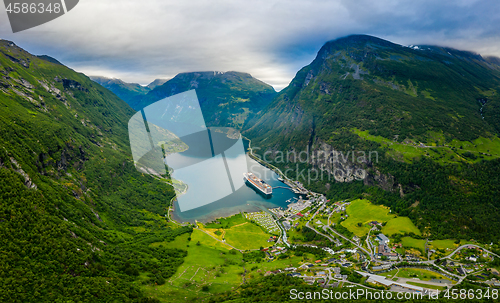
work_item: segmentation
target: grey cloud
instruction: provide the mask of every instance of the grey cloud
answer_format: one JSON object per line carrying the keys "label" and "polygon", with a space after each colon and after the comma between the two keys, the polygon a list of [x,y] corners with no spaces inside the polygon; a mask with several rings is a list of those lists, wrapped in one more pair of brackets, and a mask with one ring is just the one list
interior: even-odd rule
{"label": "grey cloud", "polygon": [[12,40],[34,54],[47,54],[57,58],[74,69],[90,74],[119,77],[127,81],[145,84],[158,77],[169,78],[180,72],[200,70],[231,70],[244,71],[280,89],[288,84],[298,69],[311,61],[323,43],[341,36],[358,33],[371,34],[403,44],[438,44],[471,50],[490,55],[500,55],[500,6],[494,1],[398,1],[382,0],[376,1],[362,0],[316,1],[282,0],[269,1],[259,0],[249,1],[199,0],[185,1],[85,0],[66,15],[42,26],[13,35],[6,17],[0,16],[0,34],[2,38]]}

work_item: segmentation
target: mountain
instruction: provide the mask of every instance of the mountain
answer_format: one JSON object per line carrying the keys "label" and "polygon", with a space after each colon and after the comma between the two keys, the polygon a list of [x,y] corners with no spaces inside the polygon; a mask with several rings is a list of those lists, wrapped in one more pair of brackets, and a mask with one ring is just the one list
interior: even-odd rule
{"label": "mountain", "polygon": [[[500,203],[495,194],[499,192],[498,175],[494,170],[499,168],[500,147],[500,70],[494,58],[485,59],[476,53],[435,46],[403,46],[368,35],[353,35],[328,42],[319,51],[313,62],[299,71],[288,87],[282,90],[264,111],[249,123],[244,133],[269,161],[288,172],[289,176],[300,179],[312,188],[325,193],[331,198],[370,196],[373,201],[386,204],[400,214],[409,215],[425,235],[433,237],[500,238],[500,217],[496,211],[500,208]],[[308,180],[310,176],[301,173],[301,169],[322,173],[321,180]],[[305,153],[300,162],[300,151]]]}
{"label": "mountain", "polygon": [[146,94],[150,91],[150,88],[142,86],[136,83],[127,83],[119,79],[114,78],[110,78],[98,76],[91,76],[90,78],[104,87],[108,89],[120,98],[126,102],[129,103],[133,102],[136,99]]}
{"label": "mountain", "polygon": [[269,85],[252,77],[250,74],[230,71],[231,72],[200,72],[182,73],[167,81],[163,84],[154,88],[144,96],[129,103],[132,108],[139,110],[157,101],[170,96],[193,89],[195,89],[203,112],[207,126],[231,126],[241,129],[246,122],[269,103],[276,94],[275,90]]}
{"label": "mountain", "polygon": [[151,90],[152,90],[158,86],[160,86],[164,84],[164,83],[168,81],[169,80],[163,79],[155,79],[154,81],[147,85],[147,87]]}
{"label": "mountain", "polygon": [[128,140],[127,123],[135,111],[119,98],[84,75],[75,72],[54,59],[34,56],[9,41],[0,40],[0,180],[0,252],[0,302],[156,302],[146,297],[140,287],[143,283],[160,285],[173,275],[185,256],[187,251],[165,247],[152,247],[151,243],[172,241],[179,235],[191,232],[192,228],[176,226],[165,218],[174,192],[166,178],[143,175],[136,170],[132,159]]}

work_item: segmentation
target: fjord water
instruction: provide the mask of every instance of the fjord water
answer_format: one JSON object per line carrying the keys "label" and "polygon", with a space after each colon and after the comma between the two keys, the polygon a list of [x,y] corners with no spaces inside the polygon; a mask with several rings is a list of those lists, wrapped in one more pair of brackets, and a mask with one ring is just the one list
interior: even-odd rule
{"label": "fjord water", "polygon": [[[239,163],[246,158],[248,170],[265,181],[273,187],[273,192],[272,196],[266,197],[257,190],[245,184],[230,195],[207,205],[190,210],[182,212],[177,201],[174,202],[173,219],[179,222],[210,222],[217,218],[230,216],[242,212],[246,212],[259,211],[265,208],[286,207],[288,203],[294,201],[297,196],[283,183],[277,179],[278,175],[271,170],[265,167],[245,154],[242,153],[235,157],[226,157],[228,165]],[[216,162],[210,161],[204,161],[203,166],[198,175],[192,171],[184,170],[173,171],[172,177],[189,185],[188,191],[182,197],[183,201],[187,201],[196,204],[198,199],[202,199],[205,193],[217,191],[227,191],[222,186],[216,189],[207,182],[202,182],[203,179],[221,175],[221,173],[214,173],[221,169]],[[193,157],[193,154],[183,153],[176,154],[176,159]],[[221,139],[222,134],[215,134]],[[211,171],[215,174],[202,173]],[[236,177],[243,179],[243,175]],[[287,188],[274,188],[279,186]],[[183,159],[188,162],[191,159]],[[196,183],[196,187],[190,186]]]}

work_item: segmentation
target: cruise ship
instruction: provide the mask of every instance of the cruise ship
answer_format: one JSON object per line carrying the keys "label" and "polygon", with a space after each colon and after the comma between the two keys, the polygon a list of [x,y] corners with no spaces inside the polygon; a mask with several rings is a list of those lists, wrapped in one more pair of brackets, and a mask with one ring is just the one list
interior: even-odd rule
{"label": "cruise ship", "polygon": [[254,188],[258,189],[261,192],[266,195],[271,195],[272,193],[272,187],[264,181],[256,177],[253,173],[249,172],[248,173],[244,173],[243,175],[246,181],[251,184]]}

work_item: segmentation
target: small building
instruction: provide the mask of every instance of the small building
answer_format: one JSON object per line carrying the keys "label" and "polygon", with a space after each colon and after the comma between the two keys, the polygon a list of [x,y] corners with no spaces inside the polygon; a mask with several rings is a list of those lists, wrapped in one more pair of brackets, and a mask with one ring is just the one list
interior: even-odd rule
{"label": "small building", "polygon": [[377,235],[377,239],[380,243],[385,245],[386,244],[390,242],[388,241],[390,241],[388,237],[381,233]]}
{"label": "small building", "polygon": [[315,263],[319,263],[323,261],[321,260],[316,260]]}

